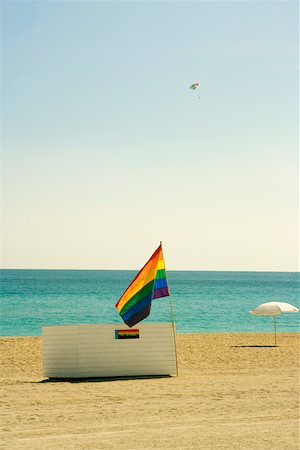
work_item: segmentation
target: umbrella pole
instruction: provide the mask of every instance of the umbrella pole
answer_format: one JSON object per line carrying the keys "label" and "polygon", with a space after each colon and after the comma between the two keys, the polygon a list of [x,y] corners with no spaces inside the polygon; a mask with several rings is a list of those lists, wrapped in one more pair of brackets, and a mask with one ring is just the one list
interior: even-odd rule
{"label": "umbrella pole", "polygon": [[277,346],[277,342],[276,329],[276,315],[274,315],[274,328],[275,342],[275,346]]}

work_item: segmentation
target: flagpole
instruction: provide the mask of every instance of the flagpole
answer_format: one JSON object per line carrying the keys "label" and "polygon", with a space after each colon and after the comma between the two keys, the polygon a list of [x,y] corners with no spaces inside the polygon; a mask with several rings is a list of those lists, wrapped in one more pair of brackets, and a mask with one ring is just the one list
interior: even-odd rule
{"label": "flagpole", "polygon": [[[176,368],[176,376],[178,376],[178,362],[177,353],[176,336],[175,323],[174,318],[173,309],[170,291],[167,273],[166,266],[165,268],[166,275],[168,290],[169,294],[169,298],[170,310],[172,326],[173,334],[174,346],[175,350]],[[162,245],[162,241],[160,241],[161,249],[162,249]],[[162,254],[163,254],[163,250],[162,250]],[[163,258],[164,260],[164,255]]]}
{"label": "flagpole", "polygon": [[277,346],[276,330],[276,316],[274,313],[274,328],[275,342],[275,346]]}

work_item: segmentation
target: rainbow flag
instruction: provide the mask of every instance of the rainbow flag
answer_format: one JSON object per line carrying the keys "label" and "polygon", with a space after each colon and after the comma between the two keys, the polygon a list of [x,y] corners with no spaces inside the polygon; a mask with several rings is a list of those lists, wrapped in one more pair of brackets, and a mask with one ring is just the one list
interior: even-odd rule
{"label": "rainbow flag", "polygon": [[129,286],[115,305],[124,322],[130,327],[144,319],[150,314],[152,300],[170,295],[167,283],[165,266],[163,256],[162,247],[161,243],[148,261],[138,273]]}
{"label": "rainbow flag", "polygon": [[137,329],[132,329],[128,330],[128,329],[126,330],[115,330],[115,339],[138,339],[139,337],[139,330]]}

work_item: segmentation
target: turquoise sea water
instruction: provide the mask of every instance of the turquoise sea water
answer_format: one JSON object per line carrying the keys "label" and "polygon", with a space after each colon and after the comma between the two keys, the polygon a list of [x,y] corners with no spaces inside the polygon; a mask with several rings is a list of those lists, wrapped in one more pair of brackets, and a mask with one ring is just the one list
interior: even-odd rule
{"label": "turquoise sea water", "polygon": [[[42,326],[47,325],[81,323],[122,323],[121,319],[114,305],[135,275],[136,271],[56,270],[1,270],[1,311],[0,332],[1,336],[40,335]],[[283,272],[224,272],[168,271],[169,284],[177,330],[180,333],[205,332],[244,332],[273,331],[273,319],[269,317],[258,317],[250,315],[249,311],[259,304],[270,301],[280,301],[287,302],[299,307],[300,287],[299,289],[300,274]],[[145,321],[171,321],[169,302],[168,298],[153,300],[151,314]],[[279,315],[277,322],[278,331],[299,331],[300,313]]]}

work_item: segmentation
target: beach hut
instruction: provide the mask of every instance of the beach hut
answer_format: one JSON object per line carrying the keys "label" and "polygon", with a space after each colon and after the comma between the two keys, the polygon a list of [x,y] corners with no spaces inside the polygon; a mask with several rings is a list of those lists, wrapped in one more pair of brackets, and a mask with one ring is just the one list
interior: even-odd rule
{"label": "beach hut", "polygon": [[89,324],[54,326],[47,326],[42,328],[43,372],[44,377],[55,378],[116,377],[126,376],[173,375],[177,373],[175,343],[173,337],[173,326],[171,322],[164,323],[142,323],[133,329],[121,324]]}

